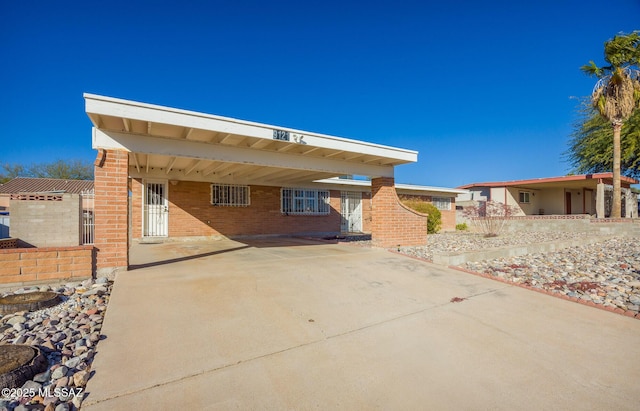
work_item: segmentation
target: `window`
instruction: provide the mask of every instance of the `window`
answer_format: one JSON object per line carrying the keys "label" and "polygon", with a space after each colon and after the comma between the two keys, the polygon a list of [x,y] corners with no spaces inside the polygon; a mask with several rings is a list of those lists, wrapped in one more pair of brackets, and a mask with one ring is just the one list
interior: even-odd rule
{"label": "window", "polygon": [[447,211],[451,209],[451,198],[447,197],[432,197],[432,203],[438,210],[442,210]]}
{"label": "window", "polygon": [[250,190],[249,186],[222,184],[211,184],[211,204],[217,206],[223,206],[242,207],[250,205]]}
{"label": "window", "polygon": [[283,188],[281,191],[281,212],[285,214],[314,215],[328,215],[330,210],[329,203],[329,192],[324,190],[318,190],[299,188]]}
{"label": "window", "polygon": [[530,203],[530,192],[521,191],[520,193],[519,191],[519,202],[522,203]]}

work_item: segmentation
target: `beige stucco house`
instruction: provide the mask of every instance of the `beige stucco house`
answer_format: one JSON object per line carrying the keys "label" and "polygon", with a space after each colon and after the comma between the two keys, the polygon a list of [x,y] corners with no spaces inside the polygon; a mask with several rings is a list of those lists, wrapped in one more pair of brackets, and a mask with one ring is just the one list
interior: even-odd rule
{"label": "beige stucco house", "polygon": [[[591,174],[509,181],[476,183],[465,185],[458,188],[470,190],[468,194],[462,194],[457,197],[457,203],[461,205],[477,201],[494,201],[513,206],[518,210],[518,215],[561,215],[584,214],[604,218],[609,216],[611,207],[612,173]],[[621,183],[623,194],[623,217],[634,218],[638,217],[637,197],[630,189],[631,184],[638,184],[638,180],[623,176]]]}

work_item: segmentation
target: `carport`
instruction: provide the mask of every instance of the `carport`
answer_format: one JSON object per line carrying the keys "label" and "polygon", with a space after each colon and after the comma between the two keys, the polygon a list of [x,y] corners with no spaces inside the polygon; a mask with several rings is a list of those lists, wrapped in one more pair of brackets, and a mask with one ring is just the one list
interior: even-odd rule
{"label": "carport", "polygon": [[426,216],[414,212],[401,205],[394,190],[394,166],[417,161],[417,152],[410,150],[293,129],[85,93],[86,111],[93,124],[92,145],[98,152],[95,164],[95,230],[98,274],[105,275],[127,268],[130,238],[210,237],[216,236],[296,234],[296,230],[306,233],[321,233],[333,230],[340,217],[340,193],[313,189],[316,180],[347,175],[360,175],[372,179],[372,213],[370,229],[374,243],[381,246],[412,245],[426,242]]}

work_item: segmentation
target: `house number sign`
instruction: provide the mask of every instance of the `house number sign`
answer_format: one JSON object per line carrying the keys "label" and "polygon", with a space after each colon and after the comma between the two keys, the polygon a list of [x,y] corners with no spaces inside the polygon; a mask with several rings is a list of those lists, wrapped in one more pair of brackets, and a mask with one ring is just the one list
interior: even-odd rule
{"label": "house number sign", "polygon": [[273,132],[273,139],[277,140],[286,141],[290,141],[289,131],[274,129]]}

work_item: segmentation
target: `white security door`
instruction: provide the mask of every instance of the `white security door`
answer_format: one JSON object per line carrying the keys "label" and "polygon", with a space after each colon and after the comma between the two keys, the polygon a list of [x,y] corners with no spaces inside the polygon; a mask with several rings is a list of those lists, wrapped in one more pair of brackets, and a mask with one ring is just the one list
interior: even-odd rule
{"label": "white security door", "polygon": [[166,237],[168,234],[168,213],[167,186],[166,182],[158,182],[146,181],[144,187],[144,208],[143,212],[144,226],[144,237]]}
{"label": "white security door", "polygon": [[362,196],[360,192],[345,192],[344,190],[341,194],[341,214],[342,218],[341,229],[342,232],[362,232]]}

